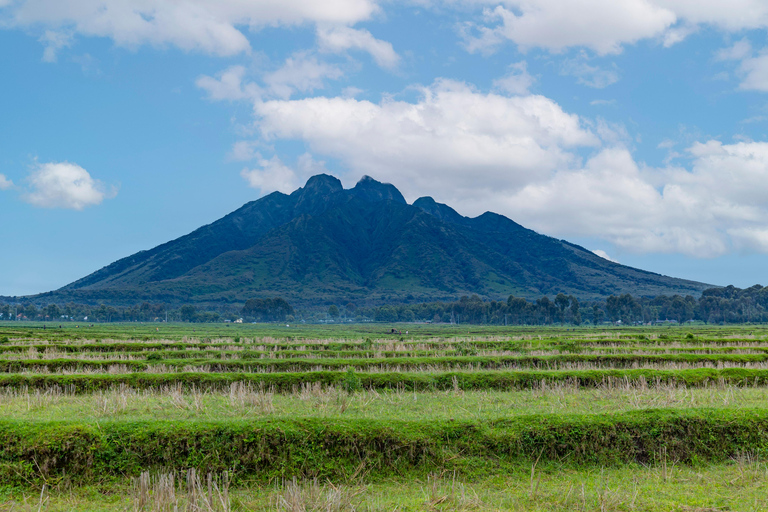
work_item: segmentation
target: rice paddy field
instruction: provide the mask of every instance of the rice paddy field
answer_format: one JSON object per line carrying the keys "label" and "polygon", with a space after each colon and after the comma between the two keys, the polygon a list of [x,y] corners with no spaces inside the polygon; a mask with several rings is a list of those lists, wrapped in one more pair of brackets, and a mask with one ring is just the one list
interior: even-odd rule
{"label": "rice paddy field", "polygon": [[442,326],[421,324],[316,326],[195,324],[0,324],[0,510],[211,511],[419,511],[423,510],[768,511],[768,326],[615,327],[595,328]]}

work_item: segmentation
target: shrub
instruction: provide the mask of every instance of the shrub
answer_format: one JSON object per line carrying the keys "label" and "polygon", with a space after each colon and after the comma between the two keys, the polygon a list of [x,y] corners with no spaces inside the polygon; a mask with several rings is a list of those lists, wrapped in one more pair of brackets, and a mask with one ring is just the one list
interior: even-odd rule
{"label": "shrub", "polygon": [[476,348],[471,344],[465,341],[463,341],[455,345],[455,352],[457,356],[474,356],[478,353]]}
{"label": "shrub", "polygon": [[343,387],[347,392],[347,393],[351,394],[362,389],[362,384],[360,379],[355,373],[354,369],[350,368],[346,372],[343,383]]}

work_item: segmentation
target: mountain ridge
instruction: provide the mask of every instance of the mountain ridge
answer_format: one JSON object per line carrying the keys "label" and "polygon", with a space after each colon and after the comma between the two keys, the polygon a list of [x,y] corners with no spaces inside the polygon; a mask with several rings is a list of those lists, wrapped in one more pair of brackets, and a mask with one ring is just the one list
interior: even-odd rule
{"label": "mountain ridge", "polygon": [[251,298],[281,296],[294,303],[309,305],[352,302],[369,304],[419,300],[453,300],[468,293],[498,299],[512,295],[533,298],[561,292],[588,299],[623,293],[638,295],[681,294],[697,295],[711,285],[669,277],[611,262],[577,245],[537,233],[500,214],[488,212],[473,218],[462,216],[452,208],[426,195],[409,204],[395,186],[365,176],[353,187],[345,190],[340,180],[328,174],[318,174],[289,195],[277,191],[246,204],[227,215],[174,240],[123,258],[55,291],[38,295],[52,300],[130,304],[148,299],[172,303],[237,304]]}

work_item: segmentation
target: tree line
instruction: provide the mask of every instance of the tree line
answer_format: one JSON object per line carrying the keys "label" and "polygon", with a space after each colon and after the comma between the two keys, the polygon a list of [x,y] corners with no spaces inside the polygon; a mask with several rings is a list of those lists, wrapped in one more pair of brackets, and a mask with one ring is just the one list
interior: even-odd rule
{"label": "tree line", "polygon": [[97,306],[71,303],[63,305],[0,304],[0,320],[26,320],[60,322],[68,321],[91,322],[150,322],[154,321],[209,322],[234,321],[241,319],[246,322],[338,322],[342,321],[413,322],[508,325],[597,324],[608,322],[627,324],[662,322],[684,322],[695,320],[707,323],[768,323],[768,287],[756,285],[745,290],[730,286],[705,290],[699,298],[680,296],[634,297],[628,294],[611,296],[604,300],[580,301],[574,296],[561,293],[552,298],[546,296],[533,300],[510,296],[505,301],[485,300],[476,295],[462,297],[454,302],[435,302],[359,307],[351,302],[344,305],[331,305],[298,311],[282,297],[249,299],[241,306],[223,306],[214,311],[192,305],[172,307],[161,303],[142,303],[131,307]]}
{"label": "tree line", "polygon": [[438,302],[381,306],[371,311],[359,310],[359,314],[369,313],[375,321],[391,322],[400,321],[430,321],[436,323],[455,323],[508,325],[599,324],[606,322],[629,324],[664,322],[682,323],[693,320],[710,324],[731,323],[768,323],[768,287],[756,285],[746,289],[740,289],[733,286],[706,289],[698,299],[691,296],[680,296],[634,297],[628,294],[611,296],[604,300],[580,301],[572,295],[559,294],[552,299],[546,296],[533,301],[511,296],[505,301],[485,301],[477,296],[466,296],[455,302]]}

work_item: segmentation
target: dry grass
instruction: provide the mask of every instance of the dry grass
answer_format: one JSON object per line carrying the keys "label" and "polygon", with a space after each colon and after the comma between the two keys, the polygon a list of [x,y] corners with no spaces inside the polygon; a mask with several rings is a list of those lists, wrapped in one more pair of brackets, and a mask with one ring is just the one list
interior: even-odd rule
{"label": "dry grass", "polygon": [[132,511],[137,512],[227,512],[232,511],[229,494],[230,477],[227,471],[217,476],[209,472],[204,480],[194,469],[189,469],[179,477],[173,473],[163,473],[152,475],[148,472],[144,472],[134,480],[132,492]]}
{"label": "dry grass", "polygon": [[265,390],[261,385],[257,387],[252,383],[236,382],[230,385],[229,396],[229,400],[232,407],[247,412],[256,412],[259,414],[270,414],[274,412],[274,389]]}
{"label": "dry grass", "polygon": [[295,478],[284,481],[282,485],[276,489],[270,501],[275,510],[283,512],[341,512],[358,510],[357,497],[363,490],[349,487],[338,487],[329,482],[322,485],[316,479],[299,482]]}

